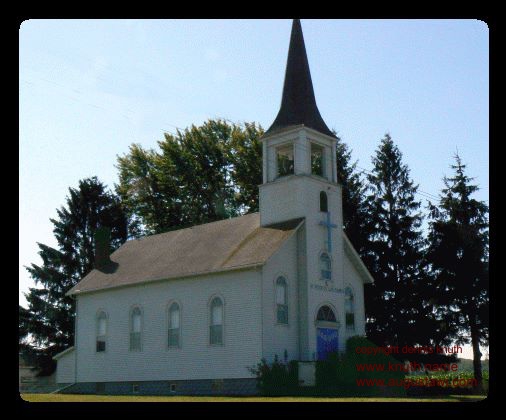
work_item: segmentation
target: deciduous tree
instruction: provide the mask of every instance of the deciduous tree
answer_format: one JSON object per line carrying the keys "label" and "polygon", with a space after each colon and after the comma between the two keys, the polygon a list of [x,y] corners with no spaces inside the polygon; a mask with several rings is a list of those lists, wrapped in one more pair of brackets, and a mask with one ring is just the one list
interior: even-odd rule
{"label": "deciduous tree", "polygon": [[131,146],[129,154],[118,158],[119,180],[117,191],[133,219],[138,221],[144,233],[158,233],[189,226],[215,221],[249,212],[258,211],[258,186],[262,180],[262,153],[259,139],[263,132],[262,128],[254,124],[230,124],[223,120],[210,120],[199,126],[193,125],[183,131],[179,130],[176,134],[165,134],[164,140],[160,141],[158,151],[147,151],[136,145]]}

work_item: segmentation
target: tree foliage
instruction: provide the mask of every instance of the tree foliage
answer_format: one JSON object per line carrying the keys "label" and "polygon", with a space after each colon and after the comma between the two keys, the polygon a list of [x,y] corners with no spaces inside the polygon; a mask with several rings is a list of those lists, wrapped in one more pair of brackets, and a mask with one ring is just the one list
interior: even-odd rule
{"label": "tree foliage", "polygon": [[117,197],[107,190],[97,177],[80,180],[78,188],[69,188],[69,194],[66,199],[66,205],[57,210],[57,218],[50,220],[54,227],[53,232],[58,246],[53,247],[39,243],[39,255],[43,262],[39,265],[34,263],[26,267],[37,287],[31,287],[25,295],[28,305],[27,309],[20,307],[19,325],[20,329],[20,350],[30,356],[35,357],[36,365],[41,370],[41,374],[50,374],[54,369],[53,356],[74,344],[74,315],[75,307],[74,300],[64,294],[94,268],[94,233],[99,226],[108,226],[111,230],[111,252],[127,239],[127,220]]}
{"label": "tree foliage", "polygon": [[209,120],[201,126],[193,126],[176,134],[165,134],[165,140],[158,142],[160,151],[144,150],[140,145],[132,145],[128,154],[118,158],[119,180],[117,191],[141,233],[159,233],[178,228],[215,221],[249,212],[258,211],[258,186],[262,181],[262,153],[259,139],[263,132],[262,128],[254,124],[245,123],[245,125],[229,124],[223,120]]}
{"label": "tree foliage", "polygon": [[424,256],[424,240],[421,228],[422,216],[420,209],[421,203],[414,198],[418,188],[410,178],[409,168],[402,161],[402,154],[389,135],[385,134],[372,160],[373,170],[368,176],[368,192],[366,200],[367,218],[365,222],[369,236],[368,244],[363,256],[376,282],[366,288],[366,308],[368,320],[367,329],[369,339],[379,344],[397,345],[402,346],[425,345],[432,344],[435,324],[430,314],[431,308],[423,297],[423,290],[429,287]]}
{"label": "tree foliage", "polygon": [[366,188],[360,172],[357,169],[357,161],[352,162],[351,150],[338,136],[336,147],[336,165],[338,182],[342,185],[343,226],[346,234],[359,254],[363,254],[367,248],[368,236],[366,221]]}
{"label": "tree foliage", "polygon": [[451,178],[444,177],[444,185],[438,206],[429,204],[430,214],[428,260],[430,264],[434,290],[433,305],[441,324],[445,325],[447,335],[460,344],[471,342],[473,349],[475,378],[482,383],[480,344],[488,344],[489,320],[488,227],[488,208],[485,203],[471,197],[479,188],[471,183],[472,179],[465,174],[465,166],[457,154],[453,166],[454,174]]}

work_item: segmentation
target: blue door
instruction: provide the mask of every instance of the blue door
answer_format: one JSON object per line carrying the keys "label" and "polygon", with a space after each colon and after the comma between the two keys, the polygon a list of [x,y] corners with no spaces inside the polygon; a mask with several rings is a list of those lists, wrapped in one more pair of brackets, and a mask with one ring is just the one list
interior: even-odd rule
{"label": "blue door", "polygon": [[333,352],[338,351],[338,330],[330,328],[317,328],[317,348],[318,360],[327,360],[328,354]]}

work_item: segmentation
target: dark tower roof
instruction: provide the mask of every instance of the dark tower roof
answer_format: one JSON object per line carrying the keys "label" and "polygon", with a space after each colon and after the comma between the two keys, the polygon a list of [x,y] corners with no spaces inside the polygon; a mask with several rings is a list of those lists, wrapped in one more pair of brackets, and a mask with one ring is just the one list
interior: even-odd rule
{"label": "dark tower roof", "polygon": [[277,116],[275,120],[265,134],[269,134],[275,131],[292,126],[302,124],[329,136],[335,137],[323,120],[317,107],[306,52],[300,20],[294,18],[292,26],[291,36],[286,69],[281,106]]}

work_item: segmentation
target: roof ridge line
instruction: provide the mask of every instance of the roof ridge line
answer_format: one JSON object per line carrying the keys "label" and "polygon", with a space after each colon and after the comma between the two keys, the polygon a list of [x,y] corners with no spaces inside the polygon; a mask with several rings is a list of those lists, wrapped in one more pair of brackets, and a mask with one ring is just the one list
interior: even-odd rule
{"label": "roof ridge line", "polygon": [[256,214],[260,212],[256,212],[248,213],[238,216],[228,218],[200,224],[181,228],[163,232],[143,236],[138,238],[134,238],[124,243],[142,240],[153,237],[171,233],[180,232],[185,230],[194,229],[204,226],[222,222],[226,222],[235,219]]}

